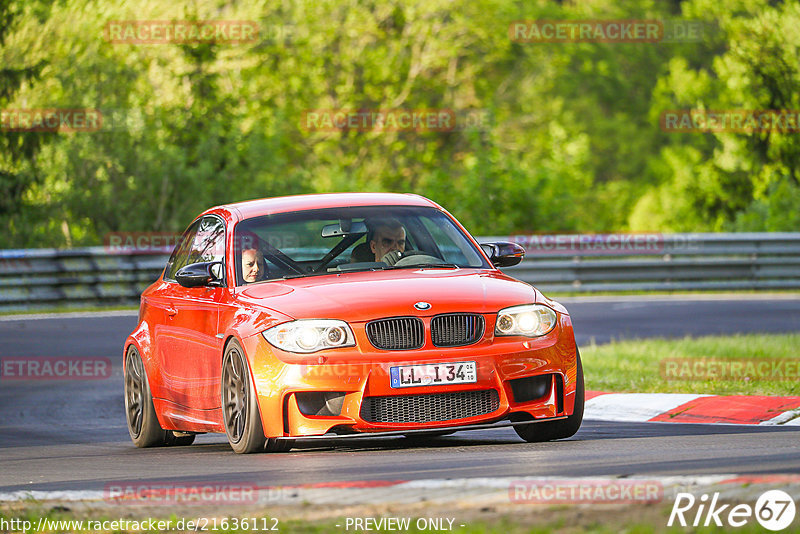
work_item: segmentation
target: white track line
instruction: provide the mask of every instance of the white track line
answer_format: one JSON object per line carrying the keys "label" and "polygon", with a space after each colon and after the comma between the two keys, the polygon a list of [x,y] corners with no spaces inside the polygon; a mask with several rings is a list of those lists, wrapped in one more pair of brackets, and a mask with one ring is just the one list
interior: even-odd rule
{"label": "white track line", "polygon": [[654,393],[647,394],[631,393],[610,393],[597,396],[585,402],[584,418],[595,420],[606,420],[624,422],[644,422],[680,406],[697,398],[710,395]]}
{"label": "white track line", "polygon": [[[662,486],[664,499],[670,499],[679,491],[684,491],[688,488],[728,487],[728,491],[740,492],[749,485],[742,484],[741,476],[730,474],[700,476],[654,476],[638,475],[630,477],[568,477],[562,476],[435,479],[427,479],[382,483],[372,486],[369,480],[362,486],[352,487],[352,482],[303,486],[258,486],[253,499],[240,504],[299,505],[309,502],[321,504],[363,504],[417,502],[443,502],[464,501],[508,503],[510,493],[515,486],[543,485],[547,483],[596,485],[622,483],[656,483]],[[178,504],[219,504],[221,499],[204,502],[192,502],[192,495],[184,492],[185,502],[180,498],[154,498],[149,503],[147,497],[118,500],[110,497],[108,491],[65,490],[61,491],[20,491],[0,493],[0,502],[39,501],[82,501],[93,504],[120,507],[141,505],[170,506]],[[761,477],[755,474],[750,481],[750,490],[764,491],[752,486],[779,483],[796,495],[800,495],[800,475],[787,475],[783,481],[772,480],[772,475]],[[175,482],[175,488],[192,489],[191,482]],[[236,484],[220,482],[203,484],[199,486],[220,487]],[[134,481],[130,485],[146,487],[146,481]],[[166,485],[161,482],[156,485],[163,489]]]}

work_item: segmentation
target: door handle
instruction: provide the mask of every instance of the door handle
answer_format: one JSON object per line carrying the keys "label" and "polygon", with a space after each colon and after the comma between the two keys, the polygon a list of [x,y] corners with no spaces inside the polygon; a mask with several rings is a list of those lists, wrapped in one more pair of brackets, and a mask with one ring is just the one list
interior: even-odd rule
{"label": "door handle", "polygon": [[178,310],[174,307],[173,306],[169,306],[166,308],[166,312],[168,316],[172,317],[176,315]]}

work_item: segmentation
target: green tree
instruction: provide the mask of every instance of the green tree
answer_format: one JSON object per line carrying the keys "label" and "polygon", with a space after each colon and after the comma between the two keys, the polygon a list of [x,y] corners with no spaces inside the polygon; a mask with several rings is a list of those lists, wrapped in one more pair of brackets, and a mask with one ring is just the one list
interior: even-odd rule
{"label": "green tree", "polygon": [[[52,139],[52,134],[19,131],[0,127],[0,220],[6,222],[12,234],[19,228],[19,219],[33,215],[23,211],[23,199],[26,192],[39,178],[33,163],[42,145]],[[24,57],[12,35],[17,28],[27,20],[44,18],[48,15],[45,3],[34,2],[24,5],[7,0],[0,0],[0,110],[8,110],[8,105],[23,84],[31,83],[38,79],[46,63],[43,59]],[[14,240],[4,243],[15,245]],[[0,245],[4,244],[0,237]]]}
{"label": "green tree", "polygon": [[[631,214],[630,223],[634,229],[667,229],[676,231],[769,230],[800,230],[800,191],[799,187],[800,141],[797,134],[772,131],[742,133],[724,132],[671,135],[660,151],[663,182],[645,193]],[[669,73],[661,79],[653,99],[652,116],[667,109],[750,110],[800,110],[800,63],[800,35],[796,32],[800,19],[800,5],[794,2],[773,3],[762,0],[692,0],[684,4],[685,16],[711,18],[719,23],[718,39],[724,43],[721,52],[710,61],[699,64],[689,55],[671,60]]]}

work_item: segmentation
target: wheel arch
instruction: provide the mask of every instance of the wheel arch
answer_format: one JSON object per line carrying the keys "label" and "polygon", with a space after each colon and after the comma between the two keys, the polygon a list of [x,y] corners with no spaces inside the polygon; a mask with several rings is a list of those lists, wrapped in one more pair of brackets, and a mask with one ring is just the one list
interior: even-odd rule
{"label": "wheel arch", "polygon": [[126,339],[123,348],[122,356],[123,358],[123,368],[129,347],[133,345],[136,347],[146,366],[150,363],[152,356],[153,338],[150,326],[146,321],[141,321],[136,328]]}
{"label": "wheel arch", "polygon": [[[126,339],[123,351],[123,376],[126,371],[127,359],[127,353],[131,346],[136,348],[142,361],[143,369],[147,383],[154,401],[162,398],[162,384],[160,376],[158,372],[158,364],[153,353],[153,346],[150,326],[146,321],[142,321],[137,327]],[[159,424],[164,428],[168,426],[160,410],[156,407],[154,407]]]}
{"label": "wheel arch", "polygon": [[[254,390],[260,419],[266,437],[273,438],[285,435],[283,422],[284,416],[284,392],[268,387],[260,387],[259,383],[263,386],[264,369],[255,360],[264,356],[258,351],[254,354],[252,350],[253,344],[247,340],[255,336],[261,336],[260,333],[242,339],[241,332],[231,331],[224,338],[220,355],[220,366],[223,364],[225,352],[233,339],[237,340],[243,352],[250,377],[250,383]],[[220,387],[219,398],[222,399],[222,391]]]}

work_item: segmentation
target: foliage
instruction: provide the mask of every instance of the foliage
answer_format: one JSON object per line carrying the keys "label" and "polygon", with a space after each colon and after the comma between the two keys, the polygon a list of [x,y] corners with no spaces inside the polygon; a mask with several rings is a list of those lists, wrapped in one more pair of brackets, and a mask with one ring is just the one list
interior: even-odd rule
{"label": "foliage", "polygon": [[[796,130],[788,133],[771,131],[744,133],[723,132],[684,134],[685,139],[672,139],[661,147],[661,160],[667,167],[660,185],[644,194],[632,212],[630,222],[634,230],[654,224],[662,229],[676,231],[774,231],[778,230],[797,231],[800,227],[800,144]],[[684,15],[690,18],[712,18],[718,26],[715,39],[724,46],[710,61],[698,63],[687,53],[670,61],[668,74],[660,80],[653,97],[653,112],[664,109],[755,110],[799,110],[800,100],[797,89],[800,84],[800,4],[793,2],[770,2],[766,0],[690,0],[683,5]]]}
{"label": "foliage", "polygon": [[[101,131],[48,133],[0,131],[0,220],[9,231],[0,236],[0,247],[74,246],[100,243],[106,233],[117,231],[182,231],[197,213],[212,205],[275,195],[336,191],[399,191],[427,195],[446,207],[475,234],[496,235],[530,232],[608,231],[797,230],[800,225],[800,193],[797,133],[667,133],[658,128],[659,114],[666,109],[798,109],[799,4],[756,0],[639,0],[622,3],[605,0],[559,2],[499,0],[317,0],[165,3],[152,0],[63,0],[55,3],[0,0],[0,109],[97,108],[105,119]],[[521,43],[508,38],[512,20],[611,19],[703,20],[717,28],[695,42],[623,43]],[[313,131],[303,126],[304,112],[331,109],[448,109],[486,119],[480,125],[448,131]],[[261,30],[256,41],[239,44],[116,44],[103,37],[107,22],[123,20],[240,20],[257,22]]]}

